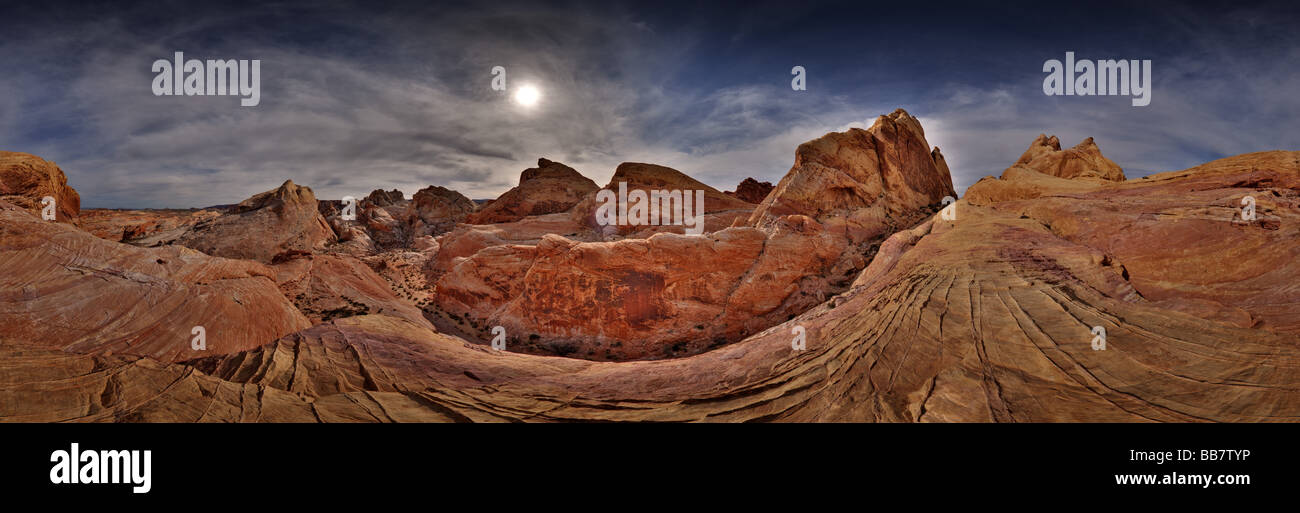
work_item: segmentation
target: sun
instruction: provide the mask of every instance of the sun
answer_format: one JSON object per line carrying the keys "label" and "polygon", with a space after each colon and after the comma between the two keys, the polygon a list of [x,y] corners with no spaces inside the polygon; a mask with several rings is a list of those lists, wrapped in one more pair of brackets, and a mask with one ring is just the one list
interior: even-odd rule
{"label": "sun", "polygon": [[514,98],[515,102],[525,107],[531,107],[537,104],[542,96],[540,92],[534,85],[523,85],[515,91]]}

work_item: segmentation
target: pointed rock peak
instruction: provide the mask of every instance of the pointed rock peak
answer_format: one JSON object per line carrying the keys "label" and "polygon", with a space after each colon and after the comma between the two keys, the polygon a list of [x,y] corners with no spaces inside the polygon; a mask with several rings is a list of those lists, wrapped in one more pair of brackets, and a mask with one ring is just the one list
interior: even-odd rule
{"label": "pointed rock peak", "polygon": [[1059,140],[1055,135],[1049,136],[1040,133],[1029,146],[1027,150],[1020,157],[1015,164],[1026,164],[1044,155],[1061,151]]}
{"label": "pointed rock peak", "polygon": [[1049,136],[1040,133],[1038,137],[1031,143],[1030,148],[1031,150],[1036,147],[1046,147],[1056,151],[1061,150],[1059,140],[1055,135]]}
{"label": "pointed rock peak", "polygon": [[275,189],[257,194],[241,202],[232,209],[230,213],[242,213],[260,209],[265,207],[289,204],[299,205],[297,204],[309,205],[312,210],[317,210],[317,201],[312,191],[309,187],[295,185],[292,180],[287,180],[281,185]]}
{"label": "pointed rock peak", "polygon": [[922,139],[925,137],[924,131],[919,121],[902,108],[898,108],[888,115],[879,115],[868,131],[878,135],[884,130],[900,126],[904,127]]}
{"label": "pointed rock peak", "polygon": [[1086,138],[1073,148],[1061,150],[1058,137],[1040,134],[1012,167],[1019,167],[1031,169],[1047,175],[1072,179],[1076,178],[1097,179],[1108,181],[1125,181],[1122,168],[1104,156],[1092,137]]}
{"label": "pointed rock peak", "polygon": [[804,215],[823,223],[834,223],[847,229],[851,239],[858,243],[879,236],[900,220],[920,218],[924,208],[938,203],[946,196],[954,196],[951,175],[939,152],[927,143],[919,121],[901,108],[880,117],[869,129],[830,133],[802,144],[797,149],[793,166],[749,218],[748,225],[756,227],[770,227],[775,219],[791,215]]}

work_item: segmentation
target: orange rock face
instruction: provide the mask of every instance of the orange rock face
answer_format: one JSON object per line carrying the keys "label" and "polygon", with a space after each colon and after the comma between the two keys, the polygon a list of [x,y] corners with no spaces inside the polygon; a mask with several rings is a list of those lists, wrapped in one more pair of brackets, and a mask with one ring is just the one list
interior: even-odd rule
{"label": "orange rock face", "polygon": [[355,211],[355,219],[347,220],[342,217],[344,205],[338,200],[320,202],[320,210],[342,244],[336,250],[361,257],[384,251],[409,247],[412,243],[411,228],[407,221],[411,201],[405,200],[402,191],[394,189],[390,191],[375,190],[357,203]]}
{"label": "orange rock face", "polygon": [[[706,232],[709,228],[709,219],[715,220],[712,224],[716,229],[730,225],[734,218],[752,211],[754,205],[727,195],[672,168],[645,163],[621,163],[609,183],[601,189],[612,191],[626,190],[628,195],[635,191],[647,192],[657,190],[674,191],[704,191],[704,213],[706,217]],[[626,236],[643,238],[655,233],[665,232],[682,233],[684,229],[678,219],[671,218],[666,221],[677,224],[655,225],[603,225],[597,221],[596,217],[600,204],[596,191],[591,193],[571,210],[572,218],[580,224],[604,236]]]}
{"label": "orange rock face", "polygon": [[[141,248],[103,240],[68,225],[46,222],[8,203],[0,203],[0,265],[7,270],[0,279],[0,339],[24,341],[39,347],[86,353],[111,353],[147,356],[164,362],[212,354],[223,354],[255,347],[277,337],[309,326],[310,322],[277,290],[272,269],[254,262],[211,257],[183,247]],[[192,350],[193,328],[201,325],[206,331],[206,351]]]}
{"label": "orange rock face", "polygon": [[1061,178],[1112,181],[1124,181],[1125,177],[1120,167],[1102,155],[1099,148],[1090,136],[1071,149],[1062,150],[1056,136],[1049,137],[1040,134],[1012,168],[1027,168],[1047,175]]}
{"label": "orange rock face", "polygon": [[435,236],[451,230],[477,208],[473,202],[459,193],[440,186],[430,186],[415,193],[404,214],[404,220],[412,237],[431,235]]}
{"label": "orange rock face", "polygon": [[854,243],[870,240],[914,224],[921,219],[916,214],[925,208],[937,206],[946,195],[956,197],[947,167],[936,149],[932,151],[917,120],[900,108],[888,116],[880,116],[868,130],[854,129],[841,133],[832,133],[798,146],[793,167],[749,218],[750,226],[762,226],[783,215],[796,214],[805,215],[843,230]]}
{"label": "orange rock face", "polygon": [[75,222],[80,212],[80,195],[68,185],[64,172],[54,163],[30,154],[4,151],[0,151],[0,199],[39,215],[45,205],[41,201],[47,196],[55,199],[55,220],[59,222]]}
{"label": "orange rock face", "polygon": [[[793,170],[750,218],[754,225],[718,229],[698,237],[617,226],[628,238],[606,242],[581,242],[549,234],[538,243],[506,244],[500,237],[480,231],[461,232],[444,238],[430,274],[436,286],[431,312],[442,329],[490,340],[494,326],[504,327],[510,344],[519,350],[600,360],[667,358],[699,353],[737,340],[785,320],[843,290],[866,263],[879,239],[899,224],[920,222],[943,196],[952,194],[950,176],[943,176],[917,122],[903,111],[882,118],[869,130],[830,135],[801,146]],[[607,189],[626,182],[629,189],[705,190],[705,212],[749,212],[753,205],[727,196],[672,169],[644,164],[622,164]],[[871,208],[851,209],[834,203],[834,192],[849,190]],[[573,210],[575,220],[594,223],[594,195]],[[815,192],[812,187],[829,187],[833,193]],[[888,190],[890,201],[878,200]]]}
{"label": "orange rock face", "polygon": [[611,242],[580,243],[549,234],[537,246],[492,246],[463,261],[436,283],[439,309],[450,318],[466,320],[465,329],[491,339],[491,326],[505,326],[509,343],[520,350],[604,360],[663,358],[697,353],[742,338],[823,300],[827,284],[821,277],[807,276],[807,270],[829,267],[839,255],[845,243],[806,218],[800,223],[779,226],[771,235],[749,227],[731,228],[700,237],[670,234]]}
{"label": "orange rock face", "polygon": [[256,195],[240,203],[219,217],[198,223],[178,238],[175,243],[212,255],[271,263],[277,259],[322,249],[336,237],[319,212],[316,198],[310,188],[299,186],[289,180],[278,188]]}
{"label": "orange rock face", "polygon": [[351,256],[321,254],[301,256],[275,265],[276,280],[286,297],[290,299],[300,311],[315,324],[333,319],[373,313],[390,315],[431,327],[418,307],[396,295],[385,280],[364,263]]}
{"label": "orange rock face", "polygon": [[[363,260],[402,297],[421,286],[416,268],[441,269],[427,307],[459,317],[465,332],[482,339],[495,324],[506,328],[507,348],[501,352],[433,328],[397,308],[373,313],[309,322],[280,291],[315,291],[302,306],[310,311],[332,296],[387,298],[364,285],[375,280],[344,255],[305,256],[271,265],[209,257],[181,247],[141,248],[105,241],[66,224],[43,222],[24,209],[0,202],[0,418],[24,421],[549,422],[557,421],[1188,422],[1292,422],[1300,412],[1300,197],[1300,152],[1251,153],[1135,180],[1104,180],[1083,171],[1068,178],[1019,165],[974,184],[948,217],[933,214],[930,198],[945,192],[942,179],[903,178],[910,165],[946,169],[938,152],[910,143],[905,112],[858,134],[831,134],[802,161],[766,200],[754,222],[694,237],[667,233],[611,241],[556,235],[578,226],[565,214],[534,215],[512,223],[460,226],[411,250],[383,252]],[[865,202],[846,210],[802,188],[818,182],[841,184],[841,197]],[[866,219],[898,222],[913,216],[925,219],[874,242],[856,238],[873,232]],[[212,318],[206,352],[187,352],[190,325]],[[899,193],[865,204],[873,183]],[[871,141],[874,153],[846,146],[846,141]],[[900,163],[882,165],[869,154],[889,154]]]}
{"label": "orange rock face", "polygon": [[525,217],[565,212],[598,188],[597,184],[566,165],[542,158],[538,160],[538,167],[524,170],[521,174],[519,185],[469,216],[466,222],[473,224],[486,224],[519,221]]}
{"label": "orange rock face", "polygon": [[145,246],[154,246],[173,240],[197,223],[221,216],[221,211],[212,209],[171,209],[131,210],[109,209],[83,209],[79,217],[79,223],[82,228],[95,235],[106,240]]}
{"label": "orange rock face", "polygon": [[[968,191],[968,198],[979,198],[981,203],[1039,220],[1060,238],[1101,251],[1105,264],[1119,270],[1125,279],[1120,295],[1131,301],[1156,304],[1161,307],[1238,326],[1295,333],[1300,327],[1293,307],[1300,298],[1300,294],[1277,284],[1292,282],[1300,267],[1294,262],[1300,251],[1293,242],[1300,233],[1290,218],[1300,206],[1300,160],[1295,152],[1266,152],[1231,157],[1183,171],[1163,173],[1115,185],[1087,180],[1069,181],[1029,174],[981,181]],[[1033,182],[1037,188],[1029,194],[996,196],[985,192],[1015,190],[1017,182]],[[1245,201],[1254,205],[1254,220],[1244,220]]]}

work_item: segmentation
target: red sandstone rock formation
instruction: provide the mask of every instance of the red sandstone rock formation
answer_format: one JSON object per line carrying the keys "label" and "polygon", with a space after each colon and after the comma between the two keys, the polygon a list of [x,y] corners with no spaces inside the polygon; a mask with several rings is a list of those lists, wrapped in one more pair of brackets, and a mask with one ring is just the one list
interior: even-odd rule
{"label": "red sandstone rock formation", "polygon": [[745,179],[737,186],[736,191],[726,191],[725,194],[747,202],[757,204],[762,202],[774,187],[770,182],[760,182],[750,177]]}
{"label": "red sandstone rock formation", "polygon": [[[259,263],[210,257],[184,247],[143,248],[102,240],[88,233],[63,224],[47,222],[19,208],[0,201],[0,268],[7,269],[0,278],[0,339],[22,341],[37,347],[84,353],[113,353],[145,356],[165,362],[209,354],[223,354],[252,348],[282,335],[308,327],[310,323],[276,288],[273,270]],[[206,352],[191,349],[192,331],[196,325],[206,328]]]}
{"label": "red sandstone rock formation", "polygon": [[61,169],[53,163],[36,156],[24,153],[0,151],[0,200],[6,201],[34,213],[39,216],[44,206],[42,199],[49,196],[55,199],[55,220],[59,222],[75,223],[80,211],[80,198],[77,192],[67,185],[66,177]]}
{"label": "red sandstone rock formation", "polygon": [[[68,226],[44,222],[15,207],[0,204],[0,265],[12,271],[0,276],[0,421],[313,421],[340,422],[437,421],[642,421],[1115,422],[1292,421],[1300,415],[1300,300],[1295,289],[1300,263],[1300,152],[1264,152],[1223,159],[1190,169],[1123,182],[1052,176],[1024,168],[972,185],[952,221],[937,217],[891,235],[845,292],[733,344],[689,356],[654,361],[604,362],[516,353],[517,339],[502,353],[389,315],[360,315],[304,327],[234,353],[220,351],[179,362],[165,351],[105,354],[110,342],[77,342],[89,337],[114,337],[122,347],[167,348],[174,337],[151,311],[182,317],[209,310],[233,317],[236,326],[265,327],[274,304],[290,307],[258,264],[206,257],[180,248],[144,249],[103,241]],[[574,265],[549,271],[552,282],[602,277],[603,262],[647,248],[639,258],[669,259],[651,250],[655,245],[712,246],[743,254],[748,226],[702,237],[663,236],[583,245],[551,236],[534,245],[495,245],[477,251],[503,254],[480,263],[508,268],[518,259],[544,253]],[[772,216],[761,229],[779,228],[800,217]],[[1106,349],[1094,349],[1092,328],[1106,329]],[[1242,199],[1254,199],[1256,219],[1243,219]],[[512,284],[482,280],[485,297]],[[792,349],[795,327],[806,333],[806,350]],[[694,283],[692,297],[707,297],[710,283]],[[639,311],[654,303],[624,294]],[[155,268],[148,263],[164,254],[176,259]]]}
{"label": "red sandstone rock formation", "polygon": [[314,324],[338,318],[369,314],[385,314],[406,319],[418,324],[431,327],[419,308],[394,294],[388,283],[364,263],[351,256],[321,254],[304,256],[274,265],[276,281],[286,297]]}
{"label": "red sandstone rock formation", "polygon": [[[514,346],[523,350],[601,360],[664,358],[698,353],[731,342],[785,320],[844,289],[869,260],[872,244],[901,224],[919,222],[944,195],[952,195],[950,176],[943,176],[917,122],[903,111],[881,117],[871,129],[832,134],[801,146],[793,170],[751,218],[756,226],[737,226],[696,237],[643,230],[632,237],[612,242],[580,242],[550,235],[537,243],[507,244],[495,235],[471,230],[444,238],[429,275],[436,288],[430,313],[444,329],[488,340],[492,327],[504,326]],[[607,189],[625,180],[633,189],[706,190],[706,211],[736,209],[747,214],[750,207],[672,169],[644,164],[622,164]],[[574,217],[591,222],[592,198],[574,208]],[[796,213],[796,209],[820,216],[820,220]]]}
{"label": "red sandstone rock formation", "polygon": [[519,221],[525,217],[565,212],[598,188],[597,184],[566,165],[542,158],[538,160],[538,167],[524,170],[521,174],[519,184],[469,216],[466,222],[474,224],[486,224]]}
{"label": "red sandstone rock formation", "polygon": [[106,240],[144,246],[157,246],[171,241],[188,231],[190,227],[200,222],[220,216],[222,212],[212,209],[159,209],[137,210],[101,209],[83,209],[79,217],[79,225],[88,232]]}
{"label": "red sandstone rock formation", "polygon": [[[686,192],[703,190],[705,194],[704,211],[706,215],[706,231],[711,231],[731,225],[736,218],[745,216],[755,207],[751,204],[727,195],[674,169],[659,165],[629,162],[620,164],[609,182],[603,189],[617,192],[624,183],[629,194],[633,191],[674,190]],[[619,226],[609,225],[603,226],[598,223],[595,217],[600,204],[597,200],[597,191],[593,191],[571,210],[572,217],[576,222],[605,236],[615,235],[642,238],[661,232],[682,233],[684,229],[679,225],[642,226],[632,225]]]}
{"label": "red sandstone rock formation", "polygon": [[310,188],[297,185],[287,180],[279,188],[256,195],[240,203],[219,217],[198,223],[177,239],[176,243],[215,256],[253,260],[268,263],[293,255],[322,249],[335,238],[334,233],[319,212],[317,202]]}
{"label": "red sandstone rock formation", "polygon": [[435,236],[449,231],[476,209],[476,205],[458,192],[438,186],[429,186],[415,193],[406,210],[404,220],[412,237],[431,235]]}
{"label": "red sandstone rock formation", "polygon": [[749,219],[750,226],[760,226],[782,215],[803,214],[843,231],[855,242],[869,240],[915,224],[920,219],[915,215],[923,208],[937,206],[945,196],[955,196],[947,166],[936,148],[932,151],[917,120],[901,109],[886,116],[880,116],[868,130],[854,128],[842,133],[832,133],[801,145],[796,151],[795,164]]}
{"label": "red sandstone rock formation", "polygon": [[1091,180],[1124,181],[1125,177],[1120,167],[1112,161],[1103,156],[1092,137],[1088,137],[1073,148],[1063,151],[1056,136],[1048,137],[1041,133],[1012,167],[1017,168],[1026,168],[1052,176],[1070,179],[1079,178]]}

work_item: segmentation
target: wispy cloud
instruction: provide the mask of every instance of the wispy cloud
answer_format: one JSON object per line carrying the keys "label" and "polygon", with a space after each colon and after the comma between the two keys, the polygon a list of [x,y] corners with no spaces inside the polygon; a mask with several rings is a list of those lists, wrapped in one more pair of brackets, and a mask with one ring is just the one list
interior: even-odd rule
{"label": "wispy cloud", "polygon": [[[1300,43],[1274,12],[1244,9],[1223,18],[1251,33],[1217,27],[1202,16],[1170,16],[1160,34],[1196,44],[1135,45],[1093,58],[1152,58],[1157,79],[1151,107],[1132,108],[1124,98],[1049,98],[1041,94],[1041,62],[1072,48],[1069,34],[1043,39],[1031,47],[989,28],[984,37],[953,32],[964,13],[912,27],[889,17],[824,16],[826,9],[810,4],[792,12],[806,30],[787,30],[744,13],[774,10],[691,7],[681,16],[616,4],[519,5],[502,3],[433,7],[417,4],[368,8],[351,4],[249,6],[245,9],[185,6],[159,12],[154,6],[93,10],[45,7],[5,17],[0,59],[0,148],[35,153],[60,162],[88,206],[198,206],[234,202],[293,178],[327,199],[398,187],[408,194],[430,184],[448,186],[476,198],[494,197],[517,183],[518,173],[542,156],[567,163],[603,184],[621,161],[654,162],[674,167],[726,190],[748,176],[776,182],[791,165],[796,145],[830,131],[864,125],[901,105],[921,118],[931,143],[943,147],[960,190],[987,174],[999,174],[1041,132],[1057,133],[1067,145],[1091,135],[1132,176],[1193,165],[1207,159],[1250,151],[1300,148],[1294,120],[1300,112],[1300,71],[1284,64],[1300,60]],[[233,97],[154,97],[149,64],[176,51],[193,58],[262,59],[262,104],[243,109]],[[522,109],[489,87],[495,65],[506,66],[510,87],[532,82],[544,95],[536,109]],[[809,66],[809,91],[790,91],[788,69],[796,64]],[[967,35],[976,47],[1006,49],[1011,53],[977,54],[951,41]]]}

